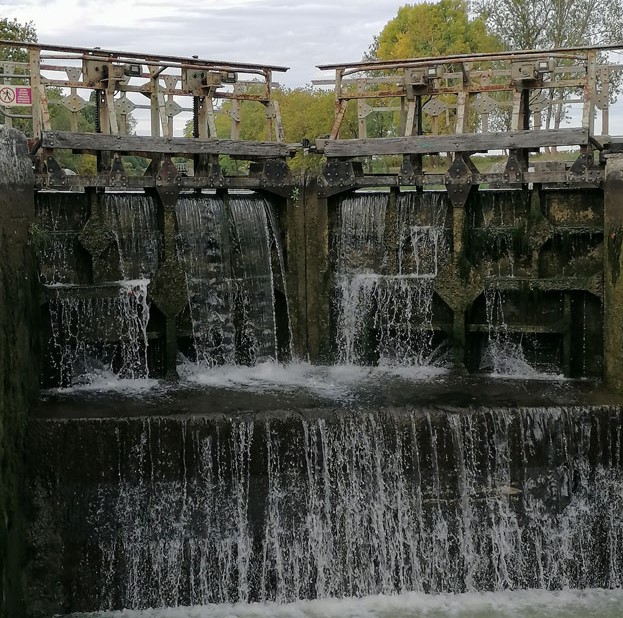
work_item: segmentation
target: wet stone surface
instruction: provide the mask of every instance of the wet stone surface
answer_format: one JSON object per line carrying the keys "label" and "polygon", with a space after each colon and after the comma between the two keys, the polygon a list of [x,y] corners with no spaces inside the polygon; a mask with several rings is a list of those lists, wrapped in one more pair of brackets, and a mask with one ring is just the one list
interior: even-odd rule
{"label": "wet stone surface", "polygon": [[40,403],[34,414],[36,418],[107,418],[138,416],[231,414],[286,411],[299,412],[306,410],[367,410],[385,408],[463,408],[467,409],[497,407],[514,408],[617,405],[621,398],[596,382],[563,380],[529,380],[468,376],[444,375],[416,381],[406,378],[369,371],[369,376],[341,380],[328,368],[317,368],[309,376],[309,384],[288,385],[252,380],[232,382],[228,385],[208,385],[181,383],[175,387],[161,383],[145,393],[108,391],[54,390],[44,392]]}

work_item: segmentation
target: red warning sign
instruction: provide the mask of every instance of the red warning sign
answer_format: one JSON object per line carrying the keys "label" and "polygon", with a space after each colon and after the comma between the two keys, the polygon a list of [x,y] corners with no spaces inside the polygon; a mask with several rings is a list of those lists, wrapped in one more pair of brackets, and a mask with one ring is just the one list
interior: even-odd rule
{"label": "red warning sign", "polygon": [[32,104],[32,92],[30,87],[23,86],[1,85],[0,88],[0,106],[27,106]]}

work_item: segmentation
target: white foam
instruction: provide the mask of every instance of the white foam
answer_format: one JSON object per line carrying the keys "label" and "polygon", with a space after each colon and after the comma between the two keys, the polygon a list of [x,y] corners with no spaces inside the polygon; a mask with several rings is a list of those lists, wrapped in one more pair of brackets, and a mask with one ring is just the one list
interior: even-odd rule
{"label": "white foam", "polygon": [[447,370],[434,367],[429,367],[389,365],[378,367],[351,365],[317,366],[306,362],[295,362],[283,365],[275,362],[264,362],[252,367],[242,366],[227,366],[208,368],[190,363],[185,363],[177,368],[185,382],[218,388],[236,388],[255,392],[294,391],[306,391],[317,396],[342,399],[354,398],[355,390],[365,384],[374,384],[392,376],[411,381],[422,381],[445,374]]}
{"label": "white foam", "polygon": [[430,595],[422,593],[409,593],[393,596],[378,595],[363,598],[329,599],[302,601],[281,605],[272,603],[228,604],[188,607],[149,609],[139,611],[125,610],[114,612],[98,612],[90,614],[72,614],[72,616],[89,616],[93,618],[425,618],[455,617],[460,618],[589,618],[618,618],[622,615],[623,599],[623,590],[588,589],[556,591],[532,590]]}
{"label": "white foam", "polygon": [[62,387],[51,389],[47,392],[63,394],[82,393],[103,393],[114,392],[123,395],[141,395],[156,389],[161,384],[157,379],[143,378],[120,378],[114,372],[107,370],[98,370],[81,377],[82,381],[75,384],[69,387]]}

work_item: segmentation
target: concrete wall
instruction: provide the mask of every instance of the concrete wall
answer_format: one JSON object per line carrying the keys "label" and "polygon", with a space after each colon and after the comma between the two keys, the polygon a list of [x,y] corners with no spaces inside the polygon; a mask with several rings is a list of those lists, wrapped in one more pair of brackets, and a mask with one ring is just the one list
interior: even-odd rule
{"label": "concrete wall", "polygon": [[26,139],[16,131],[0,127],[0,588],[0,616],[15,617],[23,615],[22,572],[22,516],[19,497],[23,475],[23,437],[29,409],[37,394],[38,372],[36,357],[38,336],[37,319],[37,280],[31,244],[36,235],[32,225],[34,210],[32,165],[28,155]]}

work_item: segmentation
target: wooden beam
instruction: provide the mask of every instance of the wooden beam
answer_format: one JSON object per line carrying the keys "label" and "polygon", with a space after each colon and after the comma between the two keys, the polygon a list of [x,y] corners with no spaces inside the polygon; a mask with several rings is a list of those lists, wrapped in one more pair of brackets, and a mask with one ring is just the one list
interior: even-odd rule
{"label": "wooden beam", "polygon": [[432,154],[443,152],[476,152],[509,149],[536,149],[549,146],[574,146],[587,145],[590,139],[588,129],[581,128],[532,131],[533,130],[494,133],[413,136],[388,138],[337,140],[324,139],[316,141],[316,149],[329,157],[353,157],[373,155]]}
{"label": "wooden beam", "polygon": [[76,153],[91,154],[101,151],[117,152],[129,155],[149,156],[151,154],[168,154],[175,156],[200,154],[223,155],[257,158],[274,158],[291,156],[292,147],[283,143],[236,140],[180,138],[169,138],[142,136],[126,136],[84,133],[80,134],[58,131],[48,131],[43,133],[43,148],[70,149]]}

